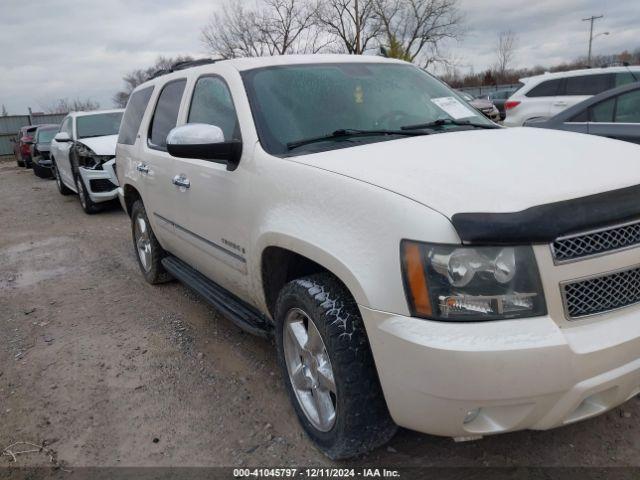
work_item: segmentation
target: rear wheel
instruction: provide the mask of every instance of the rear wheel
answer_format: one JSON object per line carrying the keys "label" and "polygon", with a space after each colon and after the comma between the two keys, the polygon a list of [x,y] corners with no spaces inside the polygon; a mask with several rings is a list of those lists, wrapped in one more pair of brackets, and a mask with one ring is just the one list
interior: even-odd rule
{"label": "rear wheel", "polygon": [[162,265],[161,261],[166,255],[166,253],[159,243],[149,223],[145,208],[141,200],[136,200],[131,209],[132,234],[134,246],[140,269],[147,281],[152,284],[156,284],[166,282],[172,279],[171,275],[167,272]]}
{"label": "rear wheel", "polygon": [[276,339],[279,363],[288,393],[302,427],[320,449],[332,459],[346,458],[370,451],[391,439],[397,429],[388,412],[379,382],[363,323],[356,304],[344,286],[330,274],[317,274],[290,282],[281,290],[276,307]]}
{"label": "rear wheel", "polygon": [[64,195],[68,195],[73,193],[62,181],[55,160],[52,160],[52,173],[55,179],[58,190],[60,194]]}
{"label": "rear wheel", "polygon": [[75,178],[76,188],[78,193],[78,197],[81,205],[86,214],[91,214],[95,213],[99,211],[99,205],[93,202],[90,197],[86,188],[83,179],[78,173]]}
{"label": "rear wheel", "polygon": [[23,160],[21,159],[16,159],[17,166],[20,167],[25,167],[25,164]]}

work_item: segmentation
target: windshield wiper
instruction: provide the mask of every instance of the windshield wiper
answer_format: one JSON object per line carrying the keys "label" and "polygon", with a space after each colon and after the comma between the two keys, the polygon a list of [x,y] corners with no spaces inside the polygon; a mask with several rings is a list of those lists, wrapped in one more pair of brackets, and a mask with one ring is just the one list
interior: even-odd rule
{"label": "windshield wiper", "polygon": [[369,136],[397,135],[408,136],[428,135],[432,132],[418,131],[408,131],[404,129],[398,130],[389,130],[385,129],[379,130],[340,129],[336,130],[330,134],[290,142],[286,144],[289,151],[305,145],[336,139],[348,137]]}
{"label": "windshield wiper", "polygon": [[464,126],[468,126],[477,128],[490,129],[498,129],[502,127],[495,125],[491,124],[487,124],[477,123],[466,120],[442,119],[437,119],[437,120],[420,124],[402,126],[400,130],[407,131],[425,129],[439,127],[447,125]]}

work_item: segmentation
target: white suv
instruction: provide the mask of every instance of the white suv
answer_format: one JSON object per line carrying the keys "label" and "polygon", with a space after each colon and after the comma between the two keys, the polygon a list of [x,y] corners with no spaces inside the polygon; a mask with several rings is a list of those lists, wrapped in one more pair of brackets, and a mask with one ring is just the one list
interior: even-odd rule
{"label": "white suv", "polygon": [[503,125],[511,127],[524,125],[526,121],[534,119],[547,119],[574,105],[592,96],[625,84],[640,81],[640,66],[620,67],[598,68],[569,71],[524,78],[519,81],[525,84],[505,102],[506,117]]}
{"label": "white suv", "polygon": [[594,416],[626,401],[640,391],[640,202],[640,147],[602,138],[541,129],[502,129],[483,117],[441,82],[410,63],[370,56],[288,56],[236,59],[173,71],[138,86],[129,100],[118,139],[117,158],[121,203],[131,218],[133,242],[141,272],[150,284],[177,278],[195,290],[240,327],[259,335],[274,336],[285,387],[301,424],[320,449],[334,459],[357,454],[388,441],[398,426],[464,440],[520,429],[548,429]]}
{"label": "white suv", "polygon": [[50,151],[52,163],[52,172],[56,180],[59,192],[64,195],[77,192],[83,210],[89,214],[99,211],[101,205],[117,198],[117,178],[115,170],[115,151],[117,136],[124,109],[69,113],[62,122],[60,129],[51,142]]}

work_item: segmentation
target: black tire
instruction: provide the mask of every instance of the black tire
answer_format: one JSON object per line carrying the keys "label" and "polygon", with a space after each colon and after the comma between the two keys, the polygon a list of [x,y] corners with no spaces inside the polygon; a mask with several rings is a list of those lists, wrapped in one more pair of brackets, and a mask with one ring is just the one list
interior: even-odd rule
{"label": "black tire", "polygon": [[81,206],[84,212],[88,214],[92,214],[96,213],[100,210],[100,206],[92,201],[89,195],[85,184],[82,178],[79,174],[75,174],[75,180],[76,188]]}
{"label": "black tire", "polygon": [[40,166],[38,163],[34,163],[33,167],[33,171],[36,176],[43,179],[52,178],[52,174],[51,169],[44,167]]}
{"label": "black tire", "polygon": [[55,160],[52,160],[52,174],[54,179],[55,179],[58,190],[61,195],[69,195],[73,193],[62,181],[59,174]]}
{"label": "black tire", "polygon": [[[344,285],[330,274],[322,273],[295,280],[287,284],[280,293],[276,305],[276,339],[278,360],[288,394],[303,428],[319,449],[331,459],[343,459],[367,452],[388,442],[398,430],[390,416],[385,402],[363,323],[357,305]],[[285,358],[284,336],[285,332],[284,324],[288,313],[295,309],[303,310],[313,322],[323,340],[330,362],[335,382],[336,393],[332,400],[335,404],[335,422],[329,431],[323,431],[317,428],[309,421],[292,386]]]}
{"label": "black tire", "polygon": [[[135,254],[141,271],[147,282],[151,284],[157,284],[169,281],[173,278],[164,268],[161,261],[167,254],[157,240],[149,222],[142,200],[136,200],[131,209],[131,220],[132,236]],[[148,230],[148,238],[150,250],[149,264],[146,268],[142,261],[141,256],[138,250],[138,241],[136,233],[136,224],[139,219],[143,220]]]}
{"label": "black tire", "polygon": [[20,160],[16,159],[17,166],[20,167],[25,167],[25,164],[23,160]]}

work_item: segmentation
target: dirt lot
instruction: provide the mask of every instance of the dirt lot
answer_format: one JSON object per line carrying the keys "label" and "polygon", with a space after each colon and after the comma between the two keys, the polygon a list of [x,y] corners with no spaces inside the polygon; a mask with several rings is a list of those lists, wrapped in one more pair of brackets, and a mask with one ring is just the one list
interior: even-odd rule
{"label": "dirt lot", "polygon": [[[16,441],[47,442],[58,461],[75,466],[253,465],[331,465],[330,461],[313,448],[298,426],[276,370],[272,343],[243,333],[178,283],[148,286],[139,274],[130,238],[129,219],[117,206],[94,216],[84,215],[75,196],[60,196],[53,181],[42,180],[12,163],[0,163],[0,449]],[[401,430],[390,445],[360,459],[356,463],[411,466],[640,465],[640,401],[633,399],[622,407],[598,418],[553,431],[514,433],[460,445],[448,440]],[[17,465],[49,465],[48,455],[34,453],[17,456]],[[3,455],[0,466],[10,464],[11,458]]]}

